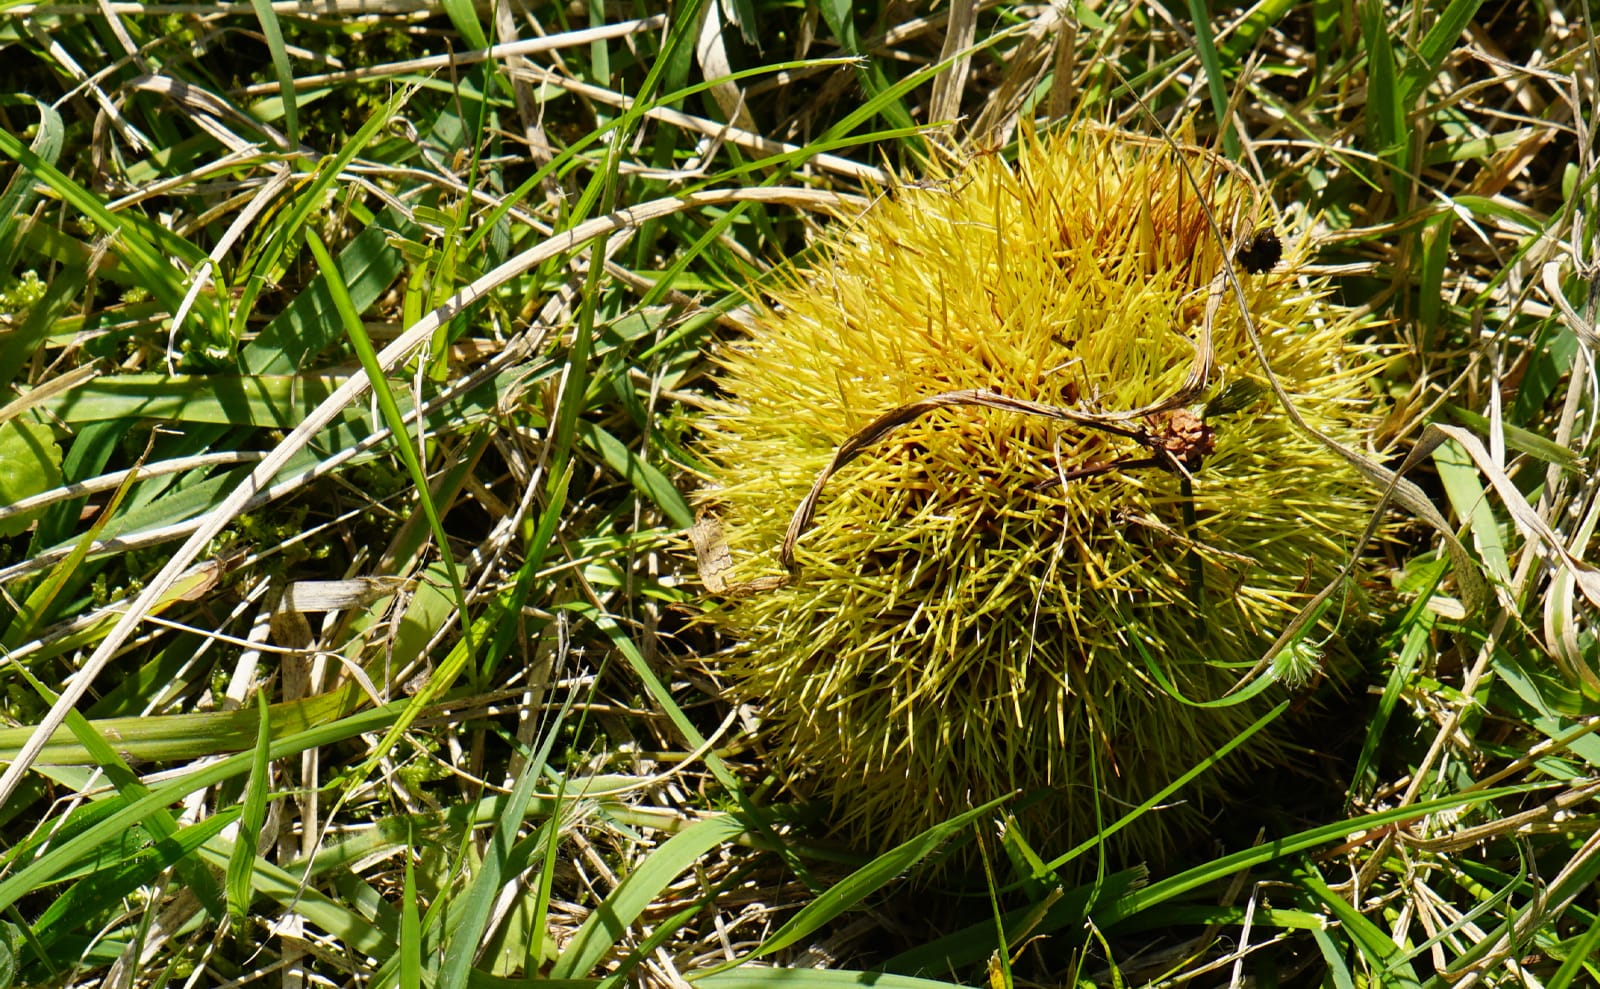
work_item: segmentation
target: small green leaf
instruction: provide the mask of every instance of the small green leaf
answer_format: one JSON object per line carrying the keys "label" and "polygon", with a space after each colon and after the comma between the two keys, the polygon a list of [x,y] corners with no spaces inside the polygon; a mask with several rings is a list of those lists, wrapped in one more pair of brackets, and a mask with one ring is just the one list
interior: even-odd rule
{"label": "small green leaf", "polygon": [[15,982],[17,971],[17,957],[23,946],[22,928],[9,922],[0,922],[0,989],[9,989]]}
{"label": "small green leaf", "polygon": [[[10,505],[22,499],[59,487],[62,482],[62,453],[49,427],[23,416],[0,423],[0,505]],[[41,508],[0,519],[0,537],[14,536],[24,531],[46,508]]]}

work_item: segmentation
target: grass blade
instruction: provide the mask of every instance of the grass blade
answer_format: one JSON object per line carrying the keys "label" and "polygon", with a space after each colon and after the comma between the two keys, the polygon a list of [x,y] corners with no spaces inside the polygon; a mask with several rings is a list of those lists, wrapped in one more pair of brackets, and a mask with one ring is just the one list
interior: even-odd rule
{"label": "grass blade", "polygon": [[300,146],[297,94],[292,69],[285,47],[284,37],[273,6],[270,0],[251,0],[251,5],[260,24],[279,86],[279,93],[282,101],[286,140],[291,149]]}
{"label": "grass blade", "polygon": [[792,918],[763,942],[745,961],[766,956],[796,943],[847,911],[859,907],[865,899],[930,855],[971,824],[981,819],[1011,798],[1003,797],[966,811],[929,829],[874,859],[809,902]]}
{"label": "grass blade", "polygon": [[699,821],[667,841],[630,872],[582,924],[549,973],[555,979],[578,978],[591,972],[624,934],[646,907],[656,900],[662,890],[709,851],[734,840],[745,832],[745,826],[731,815],[720,815]]}
{"label": "grass blade", "polygon": [[1233,128],[1228,110],[1229,104],[1224,71],[1211,28],[1210,12],[1204,0],[1188,0],[1191,27],[1194,35],[1196,53],[1200,60],[1218,127],[1221,133],[1224,152],[1229,158],[1237,160],[1241,152],[1240,138]]}
{"label": "grass blade", "polygon": [[271,741],[271,725],[265,696],[257,693],[257,737],[247,781],[238,831],[228,861],[226,883],[228,912],[240,932],[244,931],[253,894],[252,879],[258,844],[265,820],[270,784],[270,764],[268,757]]}

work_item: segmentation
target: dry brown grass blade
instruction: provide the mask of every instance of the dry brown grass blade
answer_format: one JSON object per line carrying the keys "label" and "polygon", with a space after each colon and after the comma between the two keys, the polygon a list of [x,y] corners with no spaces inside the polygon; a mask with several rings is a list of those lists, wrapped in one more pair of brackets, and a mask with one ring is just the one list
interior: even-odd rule
{"label": "dry brown grass blade", "polygon": [[978,4],[975,0],[953,0],[950,6],[949,21],[940,56],[941,61],[954,59],[948,69],[935,79],[930,103],[929,118],[933,122],[955,121],[959,114],[967,79],[971,71],[972,54],[970,50],[975,39]]}
{"label": "dry brown grass blade", "polygon": [[267,137],[278,151],[289,152],[296,150],[290,147],[286,137],[270,126],[247,116],[213,94],[182,81],[163,76],[145,75],[132,80],[124,87],[129,91],[145,91],[163,96],[189,112],[188,119],[232,152],[245,153],[260,150],[259,145],[229,129],[229,122]]}
{"label": "dry brown grass blade", "polygon": [[739,25],[726,22],[726,15],[718,4],[702,4],[699,12],[700,26],[694,52],[706,80],[717,80],[710,84],[710,92],[724,118],[730,125],[753,132],[759,129],[748,108],[743,86],[731,78],[735,71],[735,61],[728,53],[726,41],[730,34],[738,35]]}

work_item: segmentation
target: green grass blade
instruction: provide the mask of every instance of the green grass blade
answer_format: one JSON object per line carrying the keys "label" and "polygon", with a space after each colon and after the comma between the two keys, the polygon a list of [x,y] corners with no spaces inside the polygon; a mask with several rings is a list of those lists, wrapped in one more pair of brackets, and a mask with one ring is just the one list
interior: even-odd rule
{"label": "green grass blade", "polygon": [[1404,989],[1420,989],[1421,983],[1406,957],[1405,949],[1327,885],[1311,866],[1296,870],[1299,885],[1327,907],[1374,969],[1379,984]]}
{"label": "green grass blade", "polygon": [[1592,985],[1600,982],[1600,967],[1592,961],[1600,956],[1600,917],[1597,917],[1583,933],[1563,946],[1565,957],[1557,970],[1545,983],[1545,989],[1563,989],[1576,984],[1576,980],[1586,975]]}
{"label": "green grass blade", "polygon": [[[351,343],[370,381],[384,421],[395,439],[394,445],[415,485],[419,502],[437,542],[456,601],[464,631],[470,634],[466,614],[467,603],[458,568],[449,552],[449,539],[429,489],[428,476],[410,439],[406,422],[377,358],[377,353],[345,287],[334,278],[328,282],[329,289]],[[322,270],[335,271],[334,261],[318,235],[309,226],[305,228],[307,243]]]}
{"label": "green grass blade", "polygon": [[1392,667],[1376,710],[1369,722],[1352,777],[1351,791],[1360,794],[1369,793],[1376,781],[1375,767],[1384,735],[1402,694],[1433,635],[1435,616],[1426,606],[1446,568],[1444,560],[1431,562],[1430,569],[1434,575],[1429,587],[1418,599],[1401,624],[1402,646]]}
{"label": "green grass blade", "polygon": [[751,966],[722,971],[693,979],[693,983],[706,989],[956,989],[960,984],[909,976],[835,969],[773,968]]}
{"label": "green grass blade", "polygon": [[[1573,450],[1529,429],[1506,422],[1501,422],[1507,447],[1568,471],[1582,471],[1585,467]],[[1454,405],[1447,404],[1440,407],[1440,411],[1444,417],[1468,427],[1481,435],[1487,435],[1492,427],[1488,417]]]}
{"label": "green grass blade", "polygon": [[1095,912],[1096,923],[1105,931],[1125,920],[1198,887],[1223,880],[1244,869],[1287,857],[1329,842],[1345,840],[1352,833],[1367,831],[1389,824],[1451,809],[1489,803],[1502,797],[1546,789],[1552,784],[1525,784],[1452,795],[1320,826],[1227,855],[1135,891]]}
{"label": "green grass blade", "polygon": [[[522,872],[533,854],[551,851],[559,843],[561,802],[559,796],[549,824],[532,842],[516,843],[516,836],[523,820],[535,784],[542,776],[559,733],[554,728],[546,732],[539,750],[526,762],[510,796],[505,802],[483,859],[465,892],[454,904],[451,932],[437,985],[443,989],[460,989],[468,984],[474,961],[482,945],[494,900],[509,877]],[[557,727],[575,699],[575,691],[568,698],[556,720]]]}
{"label": "green grass blade", "polygon": [[[118,751],[140,760],[187,760],[249,749],[257,740],[257,715],[250,710],[200,712],[181,715],[97,719],[87,723],[99,736],[117,739]],[[268,706],[273,735],[280,737],[334,722],[360,705],[365,697],[355,684],[346,684],[329,692]],[[58,729],[38,757],[43,764],[70,765],[96,761],[87,747],[71,738],[67,729]],[[31,733],[30,727],[0,729],[0,761],[12,760]],[[176,600],[186,589],[192,591],[205,579],[197,575],[194,583],[181,582],[174,588]],[[103,633],[115,616],[109,615],[98,631]]]}
{"label": "green grass blade", "polygon": [[731,815],[718,815],[697,822],[665,842],[630,872],[585,920],[550,970],[550,977],[558,979],[576,978],[591,973],[640,915],[672,881],[691,868],[708,851],[735,840],[745,832],[745,826]]}
{"label": "green grass blade", "polygon": [[491,599],[482,617],[472,622],[470,629],[454,644],[423,687],[403,704],[403,710],[365,760],[346,778],[346,794],[368,777],[427,708],[448,691],[476,651],[474,644],[486,641],[496,626],[507,617],[509,603],[512,599],[512,591],[508,590]]}
{"label": "green grass blade", "polygon": [[1432,25],[1417,48],[1418,59],[1404,70],[1401,77],[1404,105],[1411,106],[1438,73],[1482,4],[1483,0],[1451,0]]}
{"label": "green grass blade", "polygon": [[678,527],[686,529],[693,525],[693,514],[682,494],[662,472],[629,449],[627,445],[599,426],[583,421],[578,428],[580,438],[601,456],[612,469],[627,480]]}
{"label": "green grass blade", "polygon": [[[399,922],[387,909],[374,919],[337,898],[305,885],[299,876],[257,857],[254,862],[251,883],[258,897],[264,896],[285,907],[293,906],[296,913],[312,924],[355,949],[380,958],[392,957],[398,950]],[[200,850],[200,856],[217,868],[225,868],[231,853],[222,850],[224,843],[214,842]]]}
{"label": "green grass blade", "polygon": [[88,874],[63,891],[33,922],[32,930],[39,943],[47,947],[74,935],[81,935],[84,919],[98,917],[108,910],[121,908],[126,899],[141,887],[154,883],[163,872],[188,859],[238,818],[239,808],[222,809],[201,821],[117,858],[105,869]]}
{"label": "green grass blade", "polygon": [[[12,174],[0,191],[0,272],[9,279],[22,255],[20,220],[31,212],[42,193],[20,168]],[[28,148],[40,161],[54,166],[62,150],[64,126],[61,116],[54,108],[25,94],[0,97],[0,106],[29,103],[39,116],[38,128]],[[0,373],[0,381],[11,381],[11,373]]]}
{"label": "green grass blade", "polygon": [[1228,110],[1229,104],[1224,71],[1213,35],[1208,5],[1201,0],[1187,0],[1196,50],[1205,74],[1207,89],[1221,134],[1224,151],[1228,158],[1237,160],[1241,152],[1240,140],[1232,125]]}
{"label": "green grass blade", "polygon": [[[7,130],[0,128],[0,153],[16,161],[24,174],[30,174],[113,237],[112,252],[127,264],[134,279],[158,298],[169,312],[177,312],[184,298],[184,287],[178,271],[157,249],[170,251],[191,264],[199,264],[204,258],[194,247],[171,233],[127,215],[108,211],[98,197],[24,145]],[[216,310],[203,294],[193,310],[205,319]]]}
{"label": "green grass blade", "polygon": [[1367,120],[1369,148],[1375,154],[1393,164],[1399,164],[1402,160],[1406,113],[1403,96],[1398,87],[1398,68],[1390,34],[1390,24],[1381,0],[1358,0],[1361,30],[1368,62],[1367,101]]}
{"label": "green grass blade", "polygon": [[1325,930],[1313,930],[1311,935],[1320,952],[1327,967],[1328,977],[1334,989],[1357,989],[1358,985],[1356,977],[1350,970],[1345,957],[1346,953],[1335,940],[1332,934]]}
{"label": "green grass blade", "polygon": [[269,753],[271,741],[271,724],[265,696],[257,693],[257,706],[258,731],[245,791],[239,827],[227,865],[226,884],[228,913],[239,931],[244,931],[253,894],[252,879],[258,844],[265,821],[269,793],[271,789]]}
{"label": "green grass blade", "polygon": [[[88,752],[93,762],[113,784],[122,800],[135,801],[148,797],[151,792],[132,770],[121,755],[90,725],[80,712],[73,710],[66,717],[66,725]],[[225,905],[212,875],[190,858],[179,858],[174,864],[177,873],[188,885],[205,908],[219,913]],[[141,822],[143,829],[159,840],[170,840],[180,830],[178,822],[166,806],[154,810]],[[17,671],[47,700],[54,701],[55,695],[41,684],[22,666]]]}
{"label": "green grass blade", "polygon": [[[252,274],[244,282],[229,338],[236,340],[244,336],[245,322],[254,311],[255,302],[265,285],[266,275],[279,265],[290,245],[312,231],[309,222],[314,213],[323,208],[326,196],[341,173],[369,144],[413,95],[415,89],[407,88],[396,91],[382,107],[371,115],[340,149],[336,155],[322,161],[303,186],[297,187],[297,196],[292,206],[284,212],[251,265]],[[325,272],[337,271],[331,261],[320,268]]]}
{"label": "green grass blade", "polygon": [[[190,793],[248,772],[254,756],[243,752],[211,764],[179,778],[150,788],[147,795],[98,808],[100,815],[92,825],[17,868],[0,882],[0,912],[18,901],[23,896],[42,888],[98,847]],[[395,703],[283,738],[274,744],[269,758],[280,759],[312,747],[345,740],[389,724],[398,716],[404,705]]]}
{"label": "green grass blade", "polygon": [[336,267],[322,270],[298,296],[265,325],[255,339],[245,344],[239,351],[239,368],[251,375],[287,375],[303,367],[309,359],[340,340],[341,323],[327,285],[336,279],[345,289],[358,313],[374,305],[404,269],[402,254],[388,244],[390,236],[403,236],[414,227],[384,213],[377,222],[354,237],[341,249]]}
{"label": "green grass blade", "polygon": [[1490,578],[1503,587],[1510,586],[1512,576],[1504,532],[1482,485],[1480,475],[1469,454],[1453,441],[1440,445],[1434,452],[1434,460],[1440,481],[1458,518],[1467,522],[1476,548]]}
{"label": "green grass blade", "polygon": [[251,0],[251,4],[262,30],[270,55],[275,75],[280,87],[286,140],[290,149],[300,146],[297,94],[292,67],[289,61],[282,30],[278,21],[275,10],[270,0]]}
{"label": "green grass blade", "polygon": [[712,973],[768,955],[793,945],[844,913],[860,906],[865,899],[935,852],[971,824],[980,820],[1009,800],[1009,795],[970,809],[927,830],[877,857],[813,899],[746,958],[712,969]]}
{"label": "green grass blade", "polygon": [[[132,487],[134,475],[130,474],[108,500],[107,509],[75,542],[69,554],[41,581],[31,589],[0,637],[0,649],[12,651],[28,639],[51,612],[52,605],[60,592],[71,580],[88,556],[91,545],[99,536]],[[22,430],[28,423],[20,421],[0,425],[0,430]],[[21,458],[12,453],[8,456],[10,470],[17,470]],[[61,479],[58,470],[55,480]]]}
{"label": "green grass blade", "polygon": [[1061,868],[1080,855],[1100,845],[1105,838],[1119,831],[1143,814],[1158,806],[1202,774],[1220,762],[1237,747],[1272,723],[1288,708],[1290,701],[1286,700],[1281,702],[1215,752],[1203,758],[1191,769],[1148,798],[1108,827],[1104,828],[1094,837],[1086,840],[1067,852],[1047,863],[1046,872],[1052,872]]}
{"label": "green grass blade", "polygon": [[1264,0],[1251,9],[1237,27],[1222,44],[1219,50],[1230,64],[1239,62],[1249,53],[1267,32],[1298,6],[1297,0]]}
{"label": "green grass blade", "polygon": [[[690,748],[697,750],[705,747],[705,739],[685,714],[627,634],[614,618],[585,603],[574,603],[570,609],[595,623],[624,657],[646,691],[668,716]],[[730,793],[742,794],[744,788],[715,752],[707,751],[704,759],[718,780]]]}
{"label": "green grass blade", "polygon": [[[420,989],[423,983],[422,972],[422,933],[419,912],[419,898],[416,886],[414,858],[407,853],[405,864],[402,894],[399,966],[399,985],[404,989]],[[414,845],[414,841],[408,841],[408,845]]]}
{"label": "green grass blade", "polygon": [[[358,774],[348,782],[352,786],[365,777],[375,764],[395,743],[413,718],[429,703],[452,685],[457,675],[471,663],[489,629],[481,622],[474,622],[469,618],[465,590],[457,567],[449,551],[450,543],[437,508],[431,496],[427,476],[411,443],[404,419],[377,359],[377,355],[348,294],[336,279],[330,279],[327,285],[351,342],[372,384],[373,392],[385,421],[396,440],[395,446],[416,488],[418,499],[438,546],[451,588],[463,634],[424,689],[413,697],[406,716],[388,732],[379,748],[374,751]],[[332,258],[314,231],[307,227],[305,231],[308,245],[323,271],[334,271]]]}
{"label": "green grass blade", "polygon": [[70,424],[129,418],[163,419],[194,424],[207,423],[290,428],[332,393],[340,382],[329,375],[169,375],[157,373],[102,376],[45,403],[46,407]]}
{"label": "green grass blade", "polygon": [[[1116,872],[1092,883],[1078,886],[1065,892],[1041,914],[1031,905],[1010,911],[1001,917],[1005,944],[1016,944],[1033,935],[1053,934],[1059,938],[1072,938],[1068,943],[1080,940],[1091,909],[1100,903],[1109,903],[1143,885],[1148,877],[1148,869],[1141,867]],[[985,962],[999,946],[994,920],[985,920],[892,957],[884,965],[885,970],[913,975],[924,973],[944,973]]]}
{"label": "green grass blade", "polygon": [[1445,296],[1444,278],[1451,248],[1455,214],[1447,212],[1428,221],[1423,227],[1418,238],[1420,248],[1416,257],[1417,270],[1415,278],[1418,302],[1417,321],[1430,334],[1420,345],[1430,351],[1436,348],[1437,342],[1432,339],[1442,325],[1441,316]]}
{"label": "green grass blade", "polygon": [[481,49],[489,47],[490,42],[478,18],[474,4],[469,0],[443,0],[442,5],[453,26],[470,48]]}

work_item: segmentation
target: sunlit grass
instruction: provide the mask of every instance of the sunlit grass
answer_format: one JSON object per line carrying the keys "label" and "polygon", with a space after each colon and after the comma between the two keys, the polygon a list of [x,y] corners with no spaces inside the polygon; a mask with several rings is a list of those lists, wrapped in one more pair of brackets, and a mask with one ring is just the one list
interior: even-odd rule
{"label": "sunlit grass", "polygon": [[[699,2],[670,10],[401,3],[322,8],[10,5],[0,12],[0,176],[0,684],[0,985],[310,984],[495,985],[536,976],[611,985],[827,983],[879,985],[1258,980],[1261,984],[1587,984],[1595,981],[1599,676],[1595,382],[1595,39],[1585,5],[1266,1],[1199,20],[1204,4],[962,5],[955,10]],[[1148,135],[1184,124],[1259,180],[1345,304],[1369,308],[1386,406],[1367,453],[1396,467],[1423,444],[1410,476],[1459,531],[1489,595],[1479,604],[1427,525],[1406,525],[1358,567],[1363,613],[1339,623],[1333,676],[1291,696],[1301,755],[1229,797],[1208,841],[1182,848],[1159,872],[1009,826],[1006,807],[975,810],[897,848],[848,849],[819,839],[818,815],[767,779],[755,710],[728,706],[688,535],[698,453],[687,420],[717,389],[711,351],[743,332],[745,292],[894,174],[913,182],[932,144],[1009,157],[1021,122],[1076,114]],[[941,848],[979,841],[985,870],[952,869]],[[1105,830],[1139,808],[1100,804]]]}

